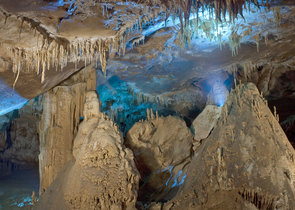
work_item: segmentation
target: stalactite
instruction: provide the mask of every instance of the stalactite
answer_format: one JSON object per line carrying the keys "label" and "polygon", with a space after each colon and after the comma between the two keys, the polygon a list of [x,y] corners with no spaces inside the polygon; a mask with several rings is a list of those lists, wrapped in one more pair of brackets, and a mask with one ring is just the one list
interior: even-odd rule
{"label": "stalactite", "polygon": [[[192,28],[190,28],[189,17],[192,12],[198,14],[200,9],[208,8],[211,14],[215,13],[216,18],[221,22],[221,16],[225,17],[226,12],[229,13],[230,19],[233,20],[237,17],[237,13],[242,15],[242,8],[248,0],[233,1],[229,0],[212,1],[201,0],[197,2],[190,0],[176,0],[172,2],[168,2],[161,0],[143,2],[139,1],[136,3],[143,3],[143,7],[144,15],[135,16],[131,21],[126,23],[117,33],[114,37],[106,39],[89,40],[76,40],[70,41],[52,34],[42,27],[41,23],[27,17],[19,16],[20,22],[20,35],[24,25],[29,26],[31,30],[34,30],[34,37],[36,37],[36,46],[31,49],[19,49],[22,51],[21,55],[13,52],[13,72],[18,73],[24,69],[27,71],[35,71],[38,75],[41,71],[41,82],[45,81],[46,71],[50,69],[61,70],[70,62],[75,64],[75,70],[82,59],[85,65],[97,60],[99,53],[99,58],[101,65],[102,72],[106,75],[107,65],[107,61],[111,52],[114,51],[120,55],[124,55],[126,50],[126,40],[127,34],[131,32],[132,28],[138,31],[142,30],[144,24],[150,24],[151,20],[154,23],[161,11],[168,11],[173,17],[178,16],[181,22],[181,33],[179,38],[189,44],[192,36],[198,29],[198,23]],[[233,32],[231,39],[231,47],[233,55],[237,54],[241,39],[241,36]],[[103,15],[108,15],[109,8],[113,8],[112,4],[116,4],[116,1],[108,1],[108,4],[103,4],[102,11]],[[209,27],[214,31],[217,27],[217,21],[212,18],[206,27],[205,32]],[[143,35],[133,40],[133,45],[137,45],[144,42],[145,37]],[[1,11],[5,17],[4,23],[6,24],[8,18],[11,14]],[[277,9],[274,13],[277,20],[281,17]],[[84,7],[85,4],[78,5],[78,11],[80,7]],[[184,47],[184,42],[182,41],[179,44]],[[94,4],[101,4],[101,2],[94,2]],[[148,101],[153,99],[143,98]],[[15,52],[18,49],[10,49]],[[211,34],[207,35],[212,38]]]}
{"label": "stalactite", "polygon": [[233,31],[229,38],[229,45],[231,49],[232,53],[232,56],[234,56],[238,55],[238,50],[240,46],[242,36],[241,38],[240,34],[239,36],[236,31],[234,33]]}
{"label": "stalactite", "polygon": [[21,39],[21,34],[24,22],[24,18],[23,20],[22,18],[19,32],[19,39]]}
{"label": "stalactite", "polygon": [[277,26],[279,26],[281,22],[281,20],[280,7],[274,7],[273,10],[275,22],[276,22]]}
{"label": "stalactite", "polygon": [[260,38],[261,34],[259,33],[257,34],[253,37],[256,43],[257,48],[257,52],[259,52],[259,48],[260,44],[259,46],[260,40]]}
{"label": "stalactite", "polygon": [[14,89],[19,77],[20,73],[20,68],[18,68],[17,73],[16,79],[15,80],[13,84],[13,89]]}
{"label": "stalactite", "polygon": [[269,36],[269,32],[267,32],[264,37],[266,47],[267,45],[268,47],[269,38],[268,40]]}

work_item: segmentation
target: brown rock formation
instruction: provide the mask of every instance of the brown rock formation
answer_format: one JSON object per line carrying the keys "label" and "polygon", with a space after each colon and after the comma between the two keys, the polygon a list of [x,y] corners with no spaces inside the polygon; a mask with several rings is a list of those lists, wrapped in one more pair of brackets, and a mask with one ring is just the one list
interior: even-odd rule
{"label": "brown rock formation", "polygon": [[278,122],[269,109],[257,89],[251,82],[243,86],[239,86],[232,92],[223,108],[221,116],[216,127],[196,152],[187,171],[187,177],[182,188],[174,199],[165,205],[164,209],[294,209],[295,205],[295,188],[294,184],[295,178],[295,168],[294,161],[295,153]]}
{"label": "brown rock formation", "polygon": [[139,192],[139,200],[144,202],[156,200],[157,201],[167,199],[171,196],[169,192],[172,186],[172,191],[177,189],[178,179],[175,184],[175,177],[179,174],[179,178],[183,178],[182,170],[190,160],[190,156],[192,147],[192,143],[193,137],[192,133],[183,120],[179,118],[171,116],[165,117],[155,117],[151,109],[151,112],[148,111],[148,121],[138,122],[127,132],[125,144],[132,149],[136,158],[137,167],[141,174],[143,183]]}
{"label": "brown rock formation", "polygon": [[123,146],[123,141],[122,134],[110,119],[98,111],[99,103],[95,91],[87,93],[86,102],[84,109],[84,119],[80,126],[74,142],[74,160],[67,164],[64,170],[59,174],[57,178],[42,196],[38,205],[39,209],[135,209],[135,204],[137,196],[137,192],[139,179],[139,174],[135,166],[132,152]]}
{"label": "brown rock formation", "polygon": [[201,140],[205,139],[207,138],[214,127],[220,116],[222,108],[214,105],[207,105],[205,108],[197,117],[193,122],[191,127],[194,133],[194,151],[200,144]]}
{"label": "brown rock formation", "polygon": [[[290,126],[286,126],[286,122],[294,115],[295,111],[295,106],[291,105],[295,103],[295,97],[294,93],[295,89],[295,70],[294,66],[295,60],[292,54],[290,53],[291,56],[283,61],[281,60],[271,63],[267,60],[261,61],[257,64],[250,62],[246,62],[241,65],[238,65],[238,71],[234,73],[237,81],[241,81],[243,83],[250,82],[254,83],[257,87],[263,94],[268,101],[269,107],[273,111],[275,106],[277,111],[280,116],[280,122],[282,127],[287,135],[290,142],[295,146],[295,138],[293,129],[290,129]],[[289,49],[285,47],[285,49]]]}
{"label": "brown rock formation", "polygon": [[44,94],[44,99],[43,112],[40,127],[40,151],[39,160],[40,182],[40,193],[43,193],[52,182],[60,171],[68,161],[72,159],[73,140],[77,132],[80,119],[83,115],[83,110],[85,98],[85,94],[87,90],[95,90],[96,79],[95,75],[95,71],[90,65],[56,87]]}

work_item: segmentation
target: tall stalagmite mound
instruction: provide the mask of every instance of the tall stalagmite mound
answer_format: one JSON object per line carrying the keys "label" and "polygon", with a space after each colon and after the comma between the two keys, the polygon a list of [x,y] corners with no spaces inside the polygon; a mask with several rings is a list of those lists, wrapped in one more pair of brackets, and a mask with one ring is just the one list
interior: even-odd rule
{"label": "tall stalagmite mound", "polygon": [[83,110],[86,91],[95,90],[95,84],[96,75],[95,70],[88,66],[72,76],[62,83],[44,94],[43,111],[39,130],[40,136],[40,149],[39,160],[40,182],[40,193],[43,193],[50,185],[68,161],[72,159],[73,140],[77,133],[80,119],[83,115]]}
{"label": "tall stalagmite mound", "polygon": [[73,153],[74,159],[64,167],[55,180],[42,196],[38,205],[38,209],[135,209],[135,204],[137,197],[139,174],[135,166],[132,152],[123,146],[123,141],[122,134],[110,119],[106,116],[99,112],[99,102],[95,91],[87,92],[86,99],[86,103],[84,109],[84,119],[80,126],[76,137],[74,141]]}
{"label": "tall stalagmite mound", "polygon": [[248,83],[245,86],[239,86],[233,90],[224,106],[220,117],[216,126],[209,137],[202,142],[201,146],[197,149],[187,172],[187,179],[175,198],[165,205],[164,209],[295,209],[295,166],[294,161],[295,153],[282,129],[277,121],[278,117],[273,115],[269,109],[266,102],[260,94],[255,85]]}

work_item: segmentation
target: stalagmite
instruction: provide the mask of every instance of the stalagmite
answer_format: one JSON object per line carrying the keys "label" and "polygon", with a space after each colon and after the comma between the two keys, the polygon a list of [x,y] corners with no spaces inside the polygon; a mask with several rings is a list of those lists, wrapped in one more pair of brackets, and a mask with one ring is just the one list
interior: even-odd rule
{"label": "stalagmite", "polygon": [[96,76],[94,69],[87,67],[77,74],[74,75],[60,85],[49,91],[45,94],[44,105],[44,109],[40,126],[40,153],[39,157],[40,179],[40,193],[42,194],[50,185],[54,180],[59,172],[72,157],[72,141],[77,132],[81,116],[83,116],[83,109],[85,98],[85,90],[95,90],[96,86]]}
{"label": "stalagmite", "polygon": [[153,120],[155,119],[155,116],[151,107],[150,112],[151,116],[150,119]]}
{"label": "stalagmite", "polygon": [[125,209],[135,209],[139,180],[140,176],[136,168],[132,151],[123,145],[123,141],[122,134],[110,119],[104,114],[99,112],[99,101],[95,91],[90,91],[86,94],[86,98],[83,112],[85,117],[79,128],[73,143],[72,153],[73,155],[72,160],[68,162],[48,189],[42,196],[37,205],[37,209]]}
{"label": "stalagmite", "polygon": [[[226,103],[230,107],[230,111],[224,124],[218,123],[209,136],[197,149],[188,170],[186,170],[187,176],[183,186],[177,194],[172,200],[165,203],[163,209],[190,209],[193,205],[193,209],[274,209],[278,208],[287,209],[293,209],[295,205],[294,199],[295,191],[293,175],[295,171],[294,160],[295,152],[277,121],[269,109],[265,104],[263,99],[254,84],[249,83],[240,86],[238,91],[232,91]],[[243,107],[242,113],[234,100],[237,98],[236,94],[241,94],[241,103]],[[252,107],[253,103],[256,110],[254,112]],[[272,158],[269,158],[269,154],[272,154]],[[219,118],[219,121],[224,119]]]}
{"label": "stalagmite", "polygon": [[150,120],[150,110],[147,108],[146,112],[147,116],[147,120]]}
{"label": "stalagmite", "polygon": [[276,107],[274,105],[274,115],[275,119],[279,122],[279,115],[277,113]]}

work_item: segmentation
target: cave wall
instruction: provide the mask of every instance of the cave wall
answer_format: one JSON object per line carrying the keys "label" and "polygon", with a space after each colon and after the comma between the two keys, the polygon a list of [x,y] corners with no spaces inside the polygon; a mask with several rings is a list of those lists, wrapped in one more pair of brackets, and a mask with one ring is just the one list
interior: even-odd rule
{"label": "cave wall", "polygon": [[43,95],[29,101],[24,107],[18,110],[15,110],[0,117],[0,167],[1,175],[6,175],[14,170],[19,169],[34,167],[38,165],[39,143],[39,125],[42,113]]}
{"label": "cave wall", "polygon": [[80,120],[83,116],[83,110],[86,91],[95,90],[96,86],[96,71],[92,66],[88,66],[72,76],[54,88],[44,94],[43,112],[40,125],[40,149],[39,162],[40,184],[40,193],[43,193],[56,177],[57,175],[67,162],[72,159],[72,154],[73,140],[78,130],[78,127]]}

